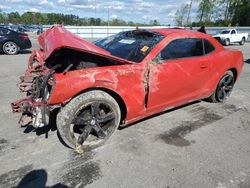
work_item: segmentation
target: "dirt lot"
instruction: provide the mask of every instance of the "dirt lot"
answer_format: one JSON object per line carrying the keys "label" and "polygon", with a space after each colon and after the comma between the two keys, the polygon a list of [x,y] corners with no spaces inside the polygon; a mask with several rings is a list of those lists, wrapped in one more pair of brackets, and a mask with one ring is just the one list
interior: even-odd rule
{"label": "dirt lot", "polygon": [[11,114],[10,102],[21,97],[16,85],[20,76],[26,68],[30,51],[25,51],[18,55],[12,56],[0,55],[0,123],[0,187],[6,188],[15,186],[22,187],[108,187],[190,187],[216,187],[220,188],[231,187],[240,187],[245,188],[250,187],[250,81],[250,42],[243,46],[234,45],[229,48],[242,49],[246,62],[242,74],[235,87],[230,99],[225,104],[212,104],[201,101],[170,111],[137,123],[127,128],[117,131],[110,141],[106,145],[91,152],[87,152],[82,156],[67,148],[59,141],[56,130],[50,130],[42,129],[34,130],[30,128],[20,128],[17,123],[20,114]]}

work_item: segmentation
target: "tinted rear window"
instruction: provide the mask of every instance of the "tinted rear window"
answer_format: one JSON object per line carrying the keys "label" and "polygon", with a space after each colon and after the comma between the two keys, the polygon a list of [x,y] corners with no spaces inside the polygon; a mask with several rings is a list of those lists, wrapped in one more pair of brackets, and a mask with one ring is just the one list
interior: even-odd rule
{"label": "tinted rear window", "polygon": [[215,48],[209,41],[204,39],[205,55],[206,54],[207,54],[215,50]]}

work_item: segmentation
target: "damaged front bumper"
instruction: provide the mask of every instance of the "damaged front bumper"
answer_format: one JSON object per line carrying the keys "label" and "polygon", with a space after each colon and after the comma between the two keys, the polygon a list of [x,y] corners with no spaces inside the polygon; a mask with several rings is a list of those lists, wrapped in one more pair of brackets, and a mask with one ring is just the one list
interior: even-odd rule
{"label": "damaged front bumper", "polygon": [[[50,114],[43,114],[43,112],[48,112],[48,110],[43,110],[44,107],[43,107],[42,103],[38,101],[34,101],[31,96],[29,96],[25,98],[11,103],[12,111],[15,113],[22,113],[22,115],[18,123],[22,126],[31,125],[32,125],[35,127],[41,127],[47,124],[46,117]],[[43,118],[44,116],[45,118],[45,119]]]}
{"label": "damaged front bumper", "polygon": [[50,111],[51,110],[48,105],[47,102],[50,94],[48,88],[49,83],[51,88],[54,83],[53,81],[49,81],[56,67],[49,70],[44,64],[44,62],[39,62],[36,57],[32,52],[32,58],[29,63],[28,68],[25,72],[24,75],[20,77],[21,82],[18,85],[20,91],[26,93],[26,97],[20,100],[15,101],[11,103],[13,113],[23,113],[18,123],[22,126],[32,125],[36,128],[41,127],[48,124],[48,119]]}

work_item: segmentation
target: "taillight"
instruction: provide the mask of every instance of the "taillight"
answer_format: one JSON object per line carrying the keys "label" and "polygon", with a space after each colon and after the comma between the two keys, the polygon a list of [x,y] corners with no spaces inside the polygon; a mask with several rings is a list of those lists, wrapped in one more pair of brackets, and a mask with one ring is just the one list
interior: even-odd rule
{"label": "taillight", "polygon": [[19,35],[20,38],[24,40],[28,40],[29,39],[28,36],[24,35]]}

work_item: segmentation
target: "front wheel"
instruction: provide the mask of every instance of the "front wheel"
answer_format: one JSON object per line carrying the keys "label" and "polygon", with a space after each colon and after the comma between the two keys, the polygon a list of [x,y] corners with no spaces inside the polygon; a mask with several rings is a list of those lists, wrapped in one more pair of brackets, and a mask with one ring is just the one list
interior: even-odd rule
{"label": "front wheel", "polygon": [[115,99],[105,92],[96,90],[94,90],[82,94],[73,99],[64,107],[61,110],[57,116],[57,125],[58,131],[61,137],[66,144],[70,147],[77,150],[79,152],[83,151],[83,149],[92,149],[97,147],[101,145],[112,135],[119,125],[120,123],[121,114],[119,106],[115,100]]}
{"label": "front wheel", "polygon": [[3,45],[3,50],[5,53],[5,54],[9,55],[13,55],[18,53],[18,45],[15,43],[11,41],[7,41],[9,42],[5,42]]}
{"label": "front wheel", "polygon": [[234,85],[235,81],[234,75],[233,75],[232,71],[227,71],[221,79],[218,84],[216,89],[212,95],[207,99],[207,101],[212,102],[224,102],[230,95]]}

